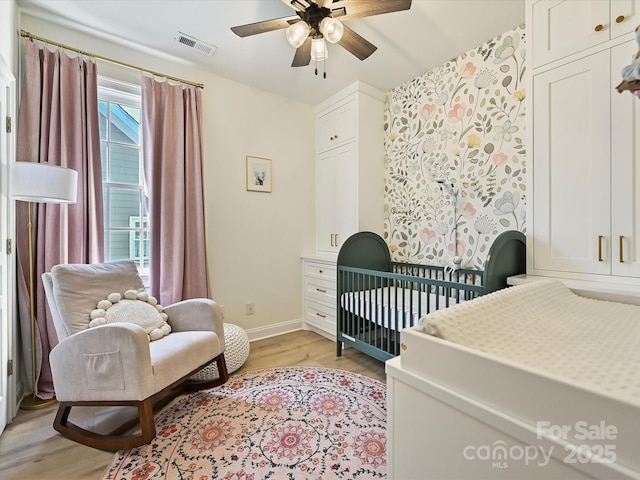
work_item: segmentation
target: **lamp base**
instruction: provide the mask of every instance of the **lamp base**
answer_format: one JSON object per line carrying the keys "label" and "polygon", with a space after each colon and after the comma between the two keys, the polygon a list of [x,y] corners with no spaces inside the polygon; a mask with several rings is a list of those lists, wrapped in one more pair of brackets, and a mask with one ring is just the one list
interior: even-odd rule
{"label": "lamp base", "polygon": [[25,397],[20,404],[20,408],[24,410],[35,410],[44,408],[48,407],[57,403],[57,399],[55,397],[51,399],[41,399],[34,394]]}

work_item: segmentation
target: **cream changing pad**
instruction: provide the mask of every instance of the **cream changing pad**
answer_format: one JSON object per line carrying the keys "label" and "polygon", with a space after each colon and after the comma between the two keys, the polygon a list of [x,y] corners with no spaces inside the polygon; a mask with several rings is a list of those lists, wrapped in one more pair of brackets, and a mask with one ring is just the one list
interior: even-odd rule
{"label": "cream changing pad", "polygon": [[450,308],[432,313],[420,319],[417,329],[425,333],[533,368],[551,373],[606,392],[640,405],[640,306],[584,298],[575,294],[559,281],[539,281],[502,290]]}

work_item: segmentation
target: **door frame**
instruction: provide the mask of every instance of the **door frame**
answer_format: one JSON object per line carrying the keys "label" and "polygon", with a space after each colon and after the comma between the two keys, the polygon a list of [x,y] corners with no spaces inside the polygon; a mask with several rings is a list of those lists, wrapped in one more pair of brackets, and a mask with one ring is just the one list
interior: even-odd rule
{"label": "door frame", "polygon": [[[0,54],[0,101],[5,107],[0,106],[0,246],[0,374],[2,378],[0,382],[0,433],[15,417],[18,409],[17,384],[21,367],[20,362],[16,361],[17,341],[15,335],[16,317],[15,280],[16,266],[14,260],[15,242],[14,238],[15,226],[15,203],[9,200],[9,172],[11,163],[15,162],[17,121],[16,112],[16,80],[4,58]],[[13,363],[13,374],[9,375],[9,361]],[[10,131],[6,126],[6,118],[10,118],[11,124]],[[13,245],[9,247],[9,240]]]}

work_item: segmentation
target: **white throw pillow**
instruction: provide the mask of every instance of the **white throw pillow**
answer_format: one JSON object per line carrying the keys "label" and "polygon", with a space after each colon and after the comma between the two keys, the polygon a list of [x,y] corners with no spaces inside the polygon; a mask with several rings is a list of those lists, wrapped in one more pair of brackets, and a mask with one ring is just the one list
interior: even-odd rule
{"label": "white throw pillow", "polygon": [[151,341],[159,339],[171,333],[171,326],[167,323],[168,317],[162,306],[158,304],[157,300],[146,292],[139,292],[135,290],[126,290],[123,299],[120,293],[110,293],[106,299],[98,301],[96,309],[91,312],[89,327],[93,327],[112,323],[123,322],[136,324],[143,328]]}

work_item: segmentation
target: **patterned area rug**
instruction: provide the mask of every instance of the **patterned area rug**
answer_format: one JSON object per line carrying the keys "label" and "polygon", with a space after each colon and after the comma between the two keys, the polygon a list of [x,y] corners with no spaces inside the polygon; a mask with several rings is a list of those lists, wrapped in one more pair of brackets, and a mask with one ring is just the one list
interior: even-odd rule
{"label": "patterned area rug", "polygon": [[150,445],[118,452],[103,476],[103,480],[192,479],[256,480],[269,479],[359,479],[386,478],[386,387],[384,383],[356,374],[339,370],[313,367],[284,367],[248,372],[234,376],[223,386],[179,397],[156,415],[157,436]]}

